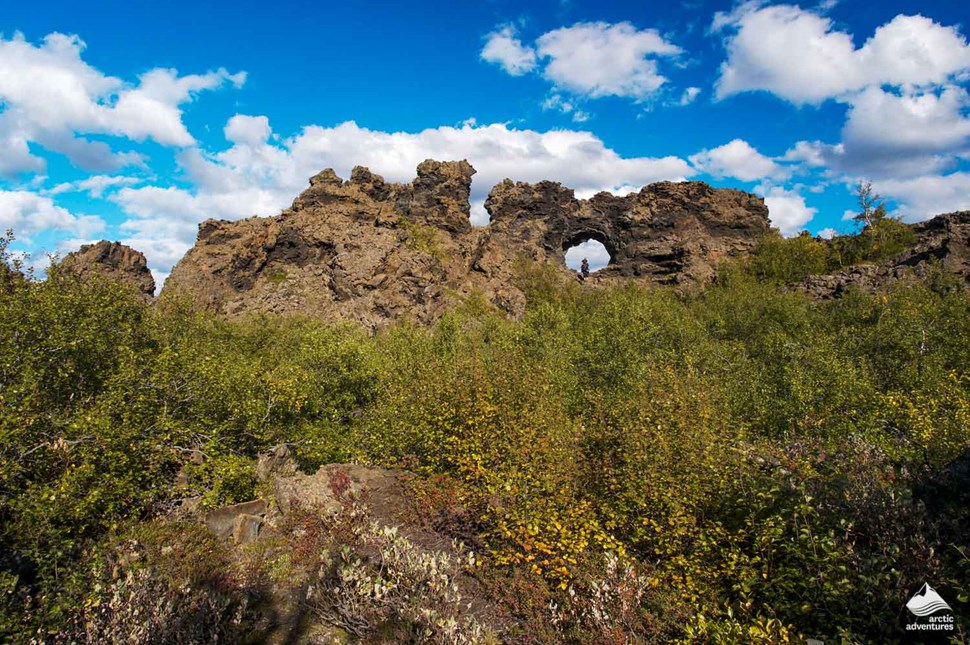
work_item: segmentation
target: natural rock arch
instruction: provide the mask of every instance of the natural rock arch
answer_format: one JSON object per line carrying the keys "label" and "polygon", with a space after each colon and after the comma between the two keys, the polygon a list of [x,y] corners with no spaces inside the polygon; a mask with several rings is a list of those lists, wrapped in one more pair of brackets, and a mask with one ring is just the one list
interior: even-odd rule
{"label": "natural rock arch", "polygon": [[572,190],[558,183],[545,181],[533,184],[505,180],[493,188],[485,205],[491,216],[492,238],[507,240],[507,244],[539,249],[543,258],[564,261],[564,252],[577,238],[597,239],[605,245],[613,260],[604,275],[641,278],[660,283],[705,282],[713,278],[719,257],[748,252],[757,239],[769,229],[767,210],[762,199],[749,193],[732,189],[715,189],[701,182],[659,182],[624,196],[602,192],[587,200],[578,200]]}
{"label": "natural rock arch", "polygon": [[562,258],[564,265],[566,262],[566,256],[569,250],[579,246],[591,240],[598,242],[603,246],[609,256],[609,260],[607,266],[615,264],[617,256],[616,240],[599,230],[593,230],[583,229],[565,237],[562,246]]}
{"label": "natural rock arch", "polygon": [[577,200],[573,191],[556,182],[518,183],[506,180],[493,187],[484,205],[491,219],[486,227],[469,226],[471,178],[475,171],[467,161],[441,162],[428,160],[418,165],[417,178],[409,184],[388,183],[365,168],[355,168],[349,180],[342,180],[330,168],[318,174],[288,210],[275,217],[202,222],[196,244],[172,271],[162,294],[185,292],[200,306],[228,315],[255,311],[290,313],[342,320],[356,320],[376,329],[402,317],[425,323],[435,320],[449,305],[482,293],[494,306],[516,316],[523,312],[526,299],[515,278],[523,259],[561,269],[563,279],[573,278],[565,263],[565,251],[576,242],[592,238],[604,244],[613,261],[599,273],[602,280],[635,279],[652,283],[697,284],[712,280],[719,259],[750,252],[759,237],[770,228],[763,199],[735,189],[715,189],[700,182],[658,183],[622,197],[603,192],[587,200]]}

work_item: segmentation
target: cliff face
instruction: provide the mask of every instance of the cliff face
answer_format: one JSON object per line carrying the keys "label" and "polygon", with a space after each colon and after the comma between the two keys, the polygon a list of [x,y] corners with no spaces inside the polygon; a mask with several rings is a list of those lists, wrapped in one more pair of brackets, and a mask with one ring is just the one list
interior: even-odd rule
{"label": "cliff face", "polygon": [[82,246],[79,250],[66,255],[59,265],[61,270],[75,274],[82,280],[97,275],[129,285],[147,298],[151,298],[155,290],[155,282],[144,254],[121,243],[103,240],[96,243]]}
{"label": "cliff face", "polygon": [[596,280],[631,278],[660,283],[699,283],[711,279],[720,258],[750,251],[758,237],[769,229],[766,207],[760,198],[740,191],[713,188],[698,182],[654,184],[624,198],[602,193],[588,200],[577,200],[571,190],[551,181],[529,184],[504,181],[492,190],[486,203],[492,223],[477,229],[469,224],[469,193],[474,170],[469,163],[427,161],[418,166],[416,179],[408,184],[388,183],[365,168],[355,167],[349,180],[343,181],[329,168],[311,179],[309,187],[279,216],[231,221],[208,220],[200,225],[197,243],[178,264],[166,282],[165,293],[185,293],[198,305],[223,314],[250,312],[300,313],[328,319],[357,320],[375,329],[402,315],[423,323],[436,319],[446,307],[477,291],[497,307],[516,316],[524,310],[524,296],[511,282],[516,261],[523,257],[558,267],[564,279],[573,279],[563,260],[566,249],[589,238],[601,241],[613,257],[610,266],[596,274]]}
{"label": "cliff face", "polygon": [[[264,218],[255,217],[235,222],[209,220],[200,225],[197,243],[175,267],[165,285],[165,292],[188,293],[198,305],[226,315],[247,312],[299,313],[330,319],[357,320],[373,328],[402,315],[422,321],[434,320],[447,304],[486,285],[468,274],[466,261],[475,236],[469,221],[468,197],[473,170],[469,164],[425,162],[419,168],[417,179],[408,185],[385,183],[382,178],[358,166],[346,183],[328,169],[313,177],[308,188],[279,216]],[[510,303],[505,307],[514,312],[522,304]]]}

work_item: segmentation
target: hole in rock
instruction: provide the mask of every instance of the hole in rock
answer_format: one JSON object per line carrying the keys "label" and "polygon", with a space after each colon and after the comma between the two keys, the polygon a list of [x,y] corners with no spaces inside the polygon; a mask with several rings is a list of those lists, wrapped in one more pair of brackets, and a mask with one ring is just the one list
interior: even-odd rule
{"label": "hole in rock", "polygon": [[582,259],[586,258],[589,264],[590,272],[594,272],[605,267],[613,261],[611,254],[603,243],[594,239],[587,239],[575,244],[568,248],[565,253],[565,258],[567,267],[576,272],[580,270]]}

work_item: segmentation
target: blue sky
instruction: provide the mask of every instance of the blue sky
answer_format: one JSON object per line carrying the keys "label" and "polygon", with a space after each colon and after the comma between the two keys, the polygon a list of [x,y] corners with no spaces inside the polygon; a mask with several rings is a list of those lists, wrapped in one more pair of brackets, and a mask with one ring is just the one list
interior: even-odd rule
{"label": "blue sky", "polygon": [[624,193],[656,180],[697,179],[756,192],[766,198],[773,222],[786,234],[853,230],[843,216],[854,207],[852,185],[870,179],[896,214],[910,221],[970,206],[970,53],[964,24],[970,15],[965,2],[832,2],[801,5],[721,2],[617,3],[569,1],[451,3],[277,2],[8,2],[0,18],[0,228],[14,228],[21,248],[38,258],[102,238],[122,240],[145,252],[161,279],[194,241],[199,221],[275,214],[298,194],[310,176],[331,165],[343,176],[360,163],[392,180],[409,181],[422,158],[468,158],[478,170],[473,187],[473,221],[487,221],[482,203],[492,185],[504,178],[561,181],[585,197],[603,189]]}

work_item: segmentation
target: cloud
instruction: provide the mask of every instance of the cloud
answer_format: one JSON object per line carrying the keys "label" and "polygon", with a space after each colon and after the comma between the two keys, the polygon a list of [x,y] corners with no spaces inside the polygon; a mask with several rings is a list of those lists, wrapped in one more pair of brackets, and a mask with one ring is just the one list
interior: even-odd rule
{"label": "cloud", "polygon": [[67,232],[84,237],[91,235],[103,229],[105,225],[104,221],[95,216],[75,215],[54,203],[53,199],[33,192],[20,190],[12,191],[0,190],[0,230],[13,229],[21,238],[40,232],[52,230]]}
{"label": "cloud", "polygon": [[827,168],[851,179],[866,177],[872,179],[902,179],[946,172],[958,164],[959,159],[970,157],[970,116],[965,115],[970,105],[970,94],[962,87],[947,85],[939,88],[901,93],[890,92],[880,88],[869,88],[852,96],[840,143],[832,145],[817,141],[811,142],[801,141],[786,152],[783,160],[800,163],[807,168]]}
{"label": "cloud", "polygon": [[46,168],[46,160],[33,155],[30,150],[28,141],[24,136],[10,132],[4,132],[2,114],[0,114],[0,144],[4,150],[0,157],[0,177],[13,177],[21,173],[42,173]]}
{"label": "cloud", "polygon": [[649,97],[667,81],[659,72],[656,57],[678,56],[684,50],[669,42],[652,29],[638,30],[629,22],[614,23],[581,23],[547,32],[537,39],[537,51],[540,57],[549,60],[542,74],[559,89],[590,98],[610,96],[628,97],[640,101]]}
{"label": "cloud", "polygon": [[830,98],[845,97],[852,92],[882,85],[915,87],[942,84],[970,68],[970,46],[956,28],[943,26],[923,16],[897,16],[890,22],[878,28],[862,47],[857,49],[850,34],[836,30],[830,18],[790,5],[761,6],[748,3],[731,13],[717,13],[712,24],[712,32],[728,32],[726,39],[727,58],[721,66],[715,96],[722,98],[745,91],[764,90],[796,104],[819,103]]}
{"label": "cloud", "polygon": [[740,139],[735,139],[730,142],[719,147],[708,150],[704,150],[689,157],[691,164],[700,171],[718,178],[732,177],[745,181],[754,181],[769,178],[781,179],[787,177],[789,173],[786,169],[760,153],[747,142]]}
{"label": "cloud", "polygon": [[688,87],[683,92],[678,102],[678,106],[685,106],[694,102],[701,92],[701,89],[697,87]]}
{"label": "cloud", "polygon": [[237,114],[230,119],[224,129],[224,134],[227,140],[233,143],[244,144],[251,146],[258,146],[268,141],[272,133],[268,118],[264,116],[250,116]]}
{"label": "cloud", "polygon": [[828,240],[833,238],[839,233],[833,228],[825,228],[817,232],[817,236],[823,239],[827,239]]}
{"label": "cloud", "polygon": [[567,250],[565,254],[566,264],[569,268],[575,271],[579,271],[581,267],[582,258],[587,258],[590,266],[590,270],[594,272],[608,265],[611,259],[609,253],[603,244],[595,240],[591,239],[581,243]]}
{"label": "cloud", "polygon": [[[592,99],[610,96],[630,98],[638,102],[651,98],[667,80],[659,71],[658,59],[682,54],[683,50],[667,40],[654,29],[638,29],[629,22],[614,23],[588,22],[560,28],[544,33],[536,39],[534,46],[525,44],[518,38],[514,28],[508,25],[486,35],[486,43],[479,56],[484,60],[500,65],[507,73],[517,77],[540,68],[543,77],[553,85],[554,96],[565,93],[582,98]],[[696,96],[696,88],[691,88],[683,95],[691,100]]]}
{"label": "cloud", "polygon": [[945,27],[926,17],[919,15],[911,16],[897,15],[892,21],[876,29],[874,34],[857,53],[864,72],[870,78],[866,84],[912,85],[916,86],[939,85],[961,72],[970,69],[970,46],[956,27]]}
{"label": "cloud", "polygon": [[799,141],[791,148],[787,150],[782,160],[790,162],[798,162],[810,168],[820,168],[826,165],[832,154],[841,154],[841,146],[832,146],[816,140],[817,141]]}
{"label": "cloud", "polygon": [[111,146],[102,141],[92,141],[67,130],[54,132],[36,132],[33,136],[36,142],[48,150],[68,157],[74,165],[92,172],[108,172],[117,170],[125,166],[145,166],[145,156],[135,152],[113,150]]}
{"label": "cloud", "polygon": [[77,36],[51,33],[36,46],[17,33],[9,40],[0,36],[0,102],[4,106],[0,118],[0,145],[11,152],[0,163],[0,172],[8,176],[23,172],[41,172],[45,162],[30,151],[29,144],[33,143],[65,155],[77,166],[98,171],[113,170],[142,160],[138,154],[114,151],[104,142],[85,139],[78,134],[117,136],[139,141],[149,139],[166,146],[189,146],[195,143],[182,121],[182,107],[200,91],[214,89],[228,82],[238,86],[245,81],[245,73],[231,74],[222,69],[199,75],[180,76],[174,69],[153,69],[140,76],[134,85],[104,74],[81,59],[85,44]]}
{"label": "cloud", "polygon": [[728,30],[732,32],[726,41],[727,59],[721,66],[715,89],[716,97],[720,99],[743,91],[766,90],[795,103],[817,102],[844,92],[861,81],[854,57],[855,49],[850,35],[832,30],[832,24],[829,19],[793,6],[779,5],[760,8],[749,2],[733,14],[716,13],[712,31]]}
{"label": "cloud", "polygon": [[783,235],[789,236],[795,235],[804,228],[805,224],[812,220],[817,212],[816,208],[807,206],[803,197],[794,191],[775,186],[759,186],[754,191],[763,195],[765,203],[769,210],[769,217],[771,224],[779,229]]}
{"label": "cloud", "polygon": [[842,132],[843,141],[848,154],[913,157],[923,157],[970,149],[970,118],[964,115],[970,103],[970,97],[965,89],[951,85],[935,90],[900,95],[875,87],[867,89],[852,98],[848,118]]}
{"label": "cloud", "polygon": [[839,143],[799,141],[781,160],[799,164],[802,172],[822,169],[823,174],[853,181],[859,178],[905,180],[951,171],[970,155],[970,95],[964,85],[970,77],[970,46],[956,27],[945,26],[925,17],[899,15],[876,29],[860,48],[855,46],[852,34],[838,30],[826,16],[791,5],[764,6],[750,1],[729,13],[717,13],[710,29],[716,33],[724,33],[727,57],[721,66],[715,94],[720,99],[741,92],[764,90],[799,106],[833,100],[848,107]]}
{"label": "cloud", "polygon": [[56,195],[68,192],[83,192],[94,198],[102,198],[106,191],[119,187],[132,185],[142,182],[139,178],[124,176],[95,175],[79,181],[60,183],[46,193],[50,195]]}
{"label": "cloud", "polygon": [[515,28],[507,24],[500,29],[492,32],[486,36],[486,43],[480,54],[481,59],[501,66],[505,72],[513,76],[519,76],[532,71],[536,66],[537,59],[535,50],[531,46],[526,46],[517,38]]}
{"label": "cloud", "polygon": [[[198,223],[209,217],[218,217],[228,214],[215,209],[221,196],[204,193],[194,194],[184,189],[173,187],[146,186],[138,188],[123,188],[109,198],[122,207],[130,217],[119,226],[123,237],[122,241],[146,254],[151,269],[157,275],[167,275],[174,264],[191,248],[196,236]],[[241,211],[232,218],[237,219],[246,211]]]}
{"label": "cloud", "polygon": [[306,187],[308,178],[328,166],[346,179],[354,165],[364,165],[391,181],[411,181],[417,165],[425,159],[468,159],[478,171],[472,184],[472,220],[481,225],[488,220],[482,204],[490,189],[505,178],[523,181],[557,180],[577,190],[577,195],[609,190],[626,191],[655,181],[684,179],[696,173],[685,160],[675,157],[622,157],[590,132],[567,130],[539,131],[514,129],[504,124],[479,125],[469,122],[459,127],[437,127],[413,133],[370,130],[350,121],[333,127],[307,126],[295,136],[278,141],[265,118],[237,115],[228,121],[225,131],[231,146],[213,154],[191,147],[178,155],[178,162],[194,189],[165,186],[125,187],[110,196],[130,217],[123,226],[128,242],[146,253],[153,270],[165,274],[194,241],[198,223],[208,217],[235,219],[252,215],[274,215],[287,206]]}
{"label": "cloud", "polygon": [[577,123],[581,123],[587,121],[590,117],[589,113],[583,110],[577,108],[573,101],[562,97],[560,94],[552,94],[544,100],[541,105],[543,110],[554,110],[571,116],[572,120]]}
{"label": "cloud", "polygon": [[118,134],[139,141],[151,138],[160,144],[183,147],[193,145],[195,141],[181,121],[182,112],[179,106],[189,101],[198,92],[217,88],[228,81],[238,88],[245,82],[246,76],[244,72],[233,74],[224,69],[200,75],[179,76],[175,69],[155,69],[140,76],[138,87],[120,92],[105,118],[110,119],[110,126],[106,128],[109,134]]}
{"label": "cloud", "polygon": [[962,210],[970,210],[970,172],[957,172],[947,175],[928,175],[905,179],[893,179],[872,181],[874,190],[884,196],[889,197],[897,203],[895,214],[901,215],[906,221],[919,221],[927,219],[938,214]]}

